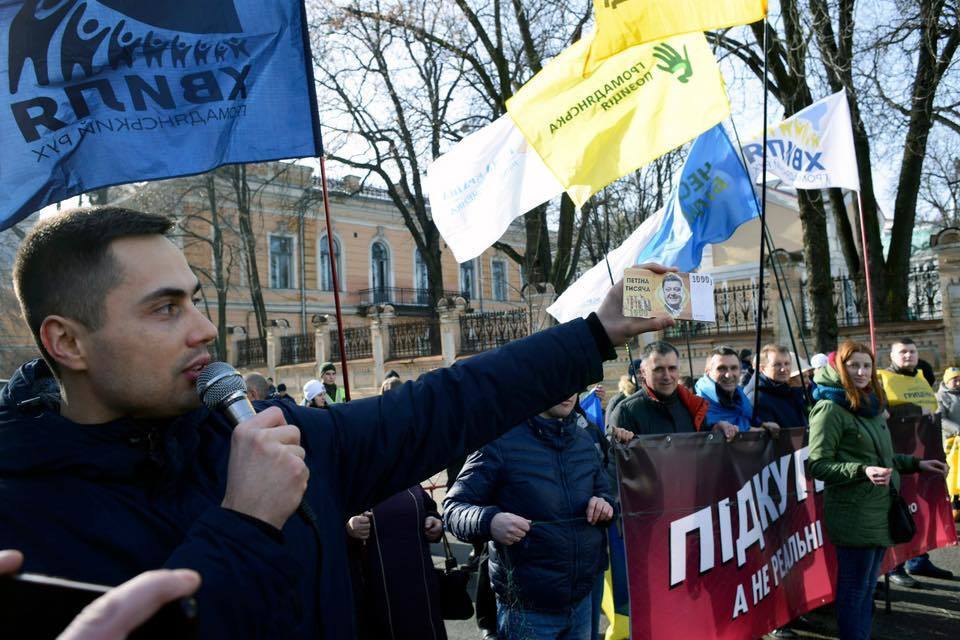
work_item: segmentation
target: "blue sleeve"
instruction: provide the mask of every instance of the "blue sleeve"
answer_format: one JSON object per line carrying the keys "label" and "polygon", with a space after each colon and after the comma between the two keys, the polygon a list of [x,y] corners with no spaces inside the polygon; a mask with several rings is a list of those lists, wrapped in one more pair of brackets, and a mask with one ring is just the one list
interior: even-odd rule
{"label": "blue sleeve", "polygon": [[423,375],[416,381],[408,382],[381,396],[332,406],[326,412],[297,411],[298,425],[305,421],[317,423],[310,428],[327,429],[333,451],[310,463],[331,465],[345,513],[358,513],[395,493],[420,482],[445,468],[448,463],[484,446],[515,425],[553,405],[603,377],[602,358],[595,327],[580,318]]}
{"label": "blue sleeve", "polygon": [[202,584],[196,595],[199,617],[198,637],[276,637],[295,631],[288,628],[292,621],[289,611],[300,598],[297,586],[301,580],[303,568],[284,547],[280,532],[241,514],[219,507],[212,507],[202,514],[189,529],[183,542],[166,561],[164,568],[190,568],[201,574]]}
{"label": "blue sleeve", "polygon": [[478,543],[490,540],[490,523],[500,509],[494,505],[499,473],[503,463],[502,455],[497,444],[493,443],[470,456],[443,502],[445,527],[463,542]]}

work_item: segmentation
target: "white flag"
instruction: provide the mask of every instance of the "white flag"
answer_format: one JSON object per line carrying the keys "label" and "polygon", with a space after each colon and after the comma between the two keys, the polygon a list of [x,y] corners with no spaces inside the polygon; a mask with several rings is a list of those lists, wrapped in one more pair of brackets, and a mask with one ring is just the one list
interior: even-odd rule
{"label": "white flag", "polygon": [[501,237],[515,218],[562,193],[563,188],[536,152],[528,143],[509,115],[505,114],[489,125],[467,137],[447,153],[437,158],[428,170],[427,186],[434,223],[458,262],[464,262],[480,255]]}
{"label": "white flag", "polygon": [[[813,104],[778,124],[770,126],[767,133],[767,171],[797,189],[819,189],[837,187],[858,191],[860,186],[849,110],[845,91],[840,91]],[[762,135],[744,144],[743,151],[745,160],[754,175],[761,175],[763,154]]]}
{"label": "white flag", "polygon": [[647,219],[617,248],[608,254],[610,272],[608,272],[607,261],[601,260],[565,290],[561,296],[546,311],[560,322],[564,322],[581,317],[585,317],[598,308],[612,286],[609,273],[612,272],[614,282],[621,279],[626,268],[635,266],[637,256],[653,239],[663,224],[666,211],[666,206]]}

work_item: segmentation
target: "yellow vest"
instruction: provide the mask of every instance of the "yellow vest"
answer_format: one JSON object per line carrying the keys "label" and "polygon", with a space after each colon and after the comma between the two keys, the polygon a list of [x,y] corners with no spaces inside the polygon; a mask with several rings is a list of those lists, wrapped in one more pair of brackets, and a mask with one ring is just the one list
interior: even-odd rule
{"label": "yellow vest", "polygon": [[939,411],[939,406],[935,393],[919,370],[914,376],[900,374],[884,369],[877,372],[884,389],[890,407],[907,404],[916,405],[935,413]]}

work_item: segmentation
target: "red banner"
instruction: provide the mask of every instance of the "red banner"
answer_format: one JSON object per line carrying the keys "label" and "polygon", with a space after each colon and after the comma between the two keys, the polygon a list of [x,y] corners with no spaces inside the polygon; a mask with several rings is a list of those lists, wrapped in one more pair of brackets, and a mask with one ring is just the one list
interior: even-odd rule
{"label": "red banner", "polygon": [[[776,441],[761,433],[745,433],[729,444],[718,434],[654,436],[633,441],[620,458],[621,494],[628,569],[632,639],[703,638],[754,639],[833,599],[836,570],[835,550],[826,538],[822,517],[822,484],[808,477],[805,430],[785,430]],[[930,549],[958,543],[943,478],[929,474],[904,474],[901,492],[914,514],[919,532],[911,542],[894,548],[886,557],[887,568]],[[944,460],[939,421],[931,418],[889,421],[896,451],[928,459]]]}

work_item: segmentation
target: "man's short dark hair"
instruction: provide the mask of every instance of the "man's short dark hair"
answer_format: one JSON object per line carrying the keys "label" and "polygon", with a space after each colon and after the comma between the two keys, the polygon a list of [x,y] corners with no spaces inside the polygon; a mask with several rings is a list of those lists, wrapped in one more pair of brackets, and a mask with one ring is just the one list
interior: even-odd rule
{"label": "man's short dark hair", "polygon": [[746,351],[746,358],[749,358],[752,353],[748,350],[744,350],[738,353],[736,350],[731,347],[725,345],[721,345],[712,349],[710,356],[735,356],[743,360],[743,352]]}
{"label": "man's short dark hair", "polygon": [[916,345],[916,342],[912,339],[908,337],[899,338],[894,340],[891,344],[891,350],[894,345],[898,344],[907,345]]}
{"label": "man's short dark hair", "polygon": [[656,353],[660,355],[667,355],[672,353],[680,357],[679,351],[671,344],[665,341],[655,341],[645,346],[642,352],[642,360],[646,360],[651,354]]}
{"label": "man's short dark hair", "polygon": [[104,302],[109,291],[119,283],[123,275],[108,249],[114,240],[131,236],[165,235],[174,225],[168,217],[116,207],[98,207],[68,210],[41,221],[28,233],[18,249],[13,272],[14,288],[24,317],[44,358],[54,371],[58,371],[57,365],[46,351],[40,339],[40,328],[45,318],[51,315],[58,315],[78,321],[94,332],[104,321]]}

